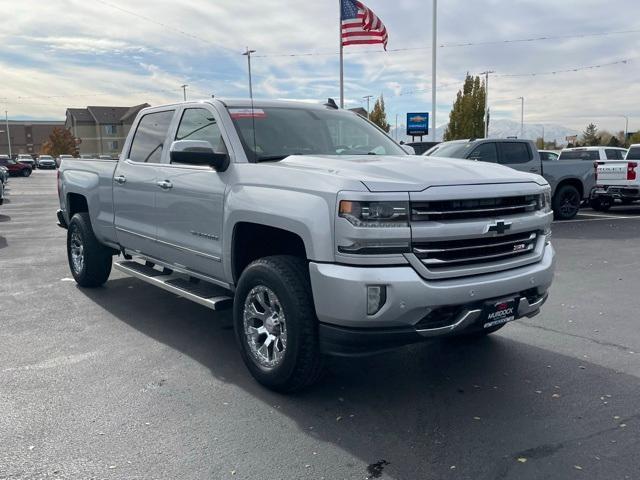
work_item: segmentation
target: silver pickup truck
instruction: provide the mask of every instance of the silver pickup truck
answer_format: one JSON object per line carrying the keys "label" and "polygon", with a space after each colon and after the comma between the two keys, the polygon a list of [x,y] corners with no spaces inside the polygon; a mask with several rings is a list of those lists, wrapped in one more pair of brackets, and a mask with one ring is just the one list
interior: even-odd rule
{"label": "silver pickup truck", "polygon": [[518,170],[542,175],[550,184],[552,191],[552,207],[556,220],[569,220],[576,216],[583,202],[587,201],[595,184],[595,170],[592,161],[585,161],[578,157],[566,159],[561,156],[559,160],[551,160],[546,154],[543,158],[538,151],[534,142],[530,140],[520,139],[499,139],[490,138],[486,139],[457,140],[440,143],[423,154],[427,156],[457,158],[502,164]]}
{"label": "silver pickup truck", "polygon": [[436,163],[419,156],[411,156],[373,124],[352,112],[341,110],[331,101],[323,105],[268,101],[225,101],[214,99],[143,109],[137,117],[118,161],[65,159],[59,171],[59,224],[67,230],[67,251],[71,272],[80,287],[98,287],[107,282],[113,263],[118,270],[213,309],[231,307],[240,351],[249,370],[260,383],[278,391],[291,391],[311,384],[320,374],[324,354],[362,355],[434,338],[456,335],[479,336],[494,332],[512,320],[536,315],[546,300],[554,271],[554,250],[550,243],[550,187],[543,177],[500,166],[445,159]]}

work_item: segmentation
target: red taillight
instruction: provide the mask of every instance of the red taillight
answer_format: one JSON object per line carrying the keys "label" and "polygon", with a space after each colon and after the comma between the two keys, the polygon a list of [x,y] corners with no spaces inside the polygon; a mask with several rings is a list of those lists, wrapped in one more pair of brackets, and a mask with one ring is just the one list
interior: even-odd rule
{"label": "red taillight", "polygon": [[637,177],[635,169],[637,168],[638,164],[637,162],[628,162],[627,171],[627,180],[636,180]]}

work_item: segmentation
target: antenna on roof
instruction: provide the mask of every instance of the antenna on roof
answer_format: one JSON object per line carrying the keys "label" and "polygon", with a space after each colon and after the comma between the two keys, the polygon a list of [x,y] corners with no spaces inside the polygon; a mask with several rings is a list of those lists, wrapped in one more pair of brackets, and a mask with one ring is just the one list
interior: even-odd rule
{"label": "antenna on roof", "polygon": [[333,109],[340,109],[333,98],[328,98],[327,103],[323,104],[326,106]]}

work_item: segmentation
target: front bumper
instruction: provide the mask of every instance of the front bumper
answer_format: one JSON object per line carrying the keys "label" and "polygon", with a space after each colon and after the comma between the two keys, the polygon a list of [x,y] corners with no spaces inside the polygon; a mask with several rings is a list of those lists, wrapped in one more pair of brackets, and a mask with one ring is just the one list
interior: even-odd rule
{"label": "front bumper", "polygon": [[[482,306],[485,302],[510,297],[519,299],[516,318],[535,315],[546,300],[548,290],[552,282],[555,268],[555,253],[553,247],[548,244],[540,262],[509,270],[468,277],[434,281],[424,279],[410,266],[364,268],[341,265],[310,263],[310,274],[316,313],[320,323],[321,343],[325,352],[337,354],[354,354],[384,349],[430,338],[455,334],[475,328],[484,317]],[[386,302],[375,315],[367,315],[367,288],[371,285],[386,285]],[[425,318],[453,309],[450,322],[433,328],[425,327]]]}

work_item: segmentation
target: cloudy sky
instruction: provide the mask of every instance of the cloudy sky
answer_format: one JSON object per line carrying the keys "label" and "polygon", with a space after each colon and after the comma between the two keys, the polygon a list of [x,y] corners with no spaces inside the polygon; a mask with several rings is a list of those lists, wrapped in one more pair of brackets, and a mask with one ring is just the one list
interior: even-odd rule
{"label": "cloudy sky", "polygon": [[[5,104],[11,118],[63,118],[67,106],[157,104],[182,99],[181,85],[187,83],[189,97],[247,97],[246,57],[240,55],[247,45],[258,51],[253,63],[255,97],[315,100],[338,96],[338,2],[334,0],[315,1],[271,0],[186,0],[176,1],[75,0],[0,0],[3,19],[0,35],[0,103]],[[451,104],[466,72],[496,71],[489,83],[493,117],[520,120],[520,95],[526,98],[526,122],[559,124],[580,129],[590,120],[611,131],[624,129],[623,115],[630,116],[630,130],[640,129],[640,3],[636,0],[532,0],[439,0],[437,124],[446,123]],[[346,97],[348,106],[362,106],[364,95],[384,93],[391,122],[408,111],[431,111],[431,0],[365,0],[387,26],[390,37],[388,49],[411,49],[384,53],[380,47],[346,47]],[[530,76],[509,75],[550,72],[604,64],[612,65],[572,72]],[[554,39],[528,42],[494,43],[551,35]]]}

